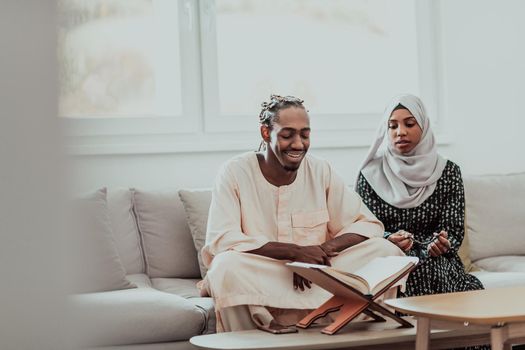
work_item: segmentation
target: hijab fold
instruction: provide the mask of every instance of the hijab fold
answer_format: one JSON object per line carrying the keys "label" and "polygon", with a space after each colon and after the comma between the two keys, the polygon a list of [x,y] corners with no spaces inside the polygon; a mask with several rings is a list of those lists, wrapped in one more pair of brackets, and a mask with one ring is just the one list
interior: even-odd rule
{"label": "hijab fold", "polygon": [[[395,97],[385,109],[381,123],[378,129],[375,141],[372,145],[361,167],[360,171],[375,191],[384,201],[398,208],[411,208],[419,206],[433,193],[437,183],[448,161],[437,153],[437,146],[426,111],[422,102],[419,98],[413,95],[403,94]],[[415,118],[422,131],[420,142],[408,154],[402,154],[392,146],[388,133],[388,121],[393,111],[400,104],[408,109]]]}

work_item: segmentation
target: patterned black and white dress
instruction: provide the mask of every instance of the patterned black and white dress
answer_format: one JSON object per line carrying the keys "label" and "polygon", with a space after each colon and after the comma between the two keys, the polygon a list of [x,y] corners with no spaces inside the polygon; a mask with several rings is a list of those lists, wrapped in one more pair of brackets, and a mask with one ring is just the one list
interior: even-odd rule
{"label": "patterned black and white dress", "polygon": [[426,253],[426,247],[416,243],[406,254],[410,256],[418,256],[421,263],[410,275],[407,281],[405,296],[413,296],[483,289],[482,283],[474,276],[464,272],[464,267],[458,255],[458,250],[464,236],[464,189],[460,169],[455,163],[448,161],[432,195],[428,198],[418,207],[403,209],[392,206],[380,198],[362,174],[359,175],[357,191],[367,206],[383,223],[387,232],[407,231],[413,234],[415,239],[422,242],[430,240],[434,232],[447,231],[451,249],[446,253],[437,257],[429,257]]}

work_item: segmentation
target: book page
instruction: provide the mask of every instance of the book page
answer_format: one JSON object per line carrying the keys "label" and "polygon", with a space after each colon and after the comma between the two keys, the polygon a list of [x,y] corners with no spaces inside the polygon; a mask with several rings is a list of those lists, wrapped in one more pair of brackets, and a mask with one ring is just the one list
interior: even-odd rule
{"label": "book page", "polygon": [[367,281],[360,276],[355,275],[339,270],[333,268],[329,266],[324,265],[314,264],[299,262],[294,262],[290,263],[287,263],[287,265],[293,267],[297,267],[307,269],[318,269],[331,276],[341,281],[359,291],[364,294],[369,294],[369,289]]}
{"label": "book page", "polygon": [[344,272],[329,267],[323,270],[323,271],[337,279],[343,282],[357,290],[363,294],[370,294],[370,288],[367,280],[358,275],[353,274]]}
{"label": "book page", "polygon": [[[413,265],[420,260],[416,257],[411,257],[390,256],[386,257],[381,257],[375,258],[367,264],[351,274],[360,276],[367,281],[372,294],[374,294]],[[401,284],[401,280],[397,285]]]}

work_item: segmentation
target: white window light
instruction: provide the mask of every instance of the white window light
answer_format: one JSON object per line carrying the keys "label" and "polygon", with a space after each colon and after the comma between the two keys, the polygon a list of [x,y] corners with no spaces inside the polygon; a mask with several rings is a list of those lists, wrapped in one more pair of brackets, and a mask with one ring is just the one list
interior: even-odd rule
{"label": "white window light", "polygon": [[[257,119],[260,104],[272,93],[296,95],[304,99],[312,117],[313,147],[346,147],[368,145],[384,106],[392,95],[399,92],[411,92],[422,96],[436,124],[439,83],[437,79],[435,24],[437,14],[431,1],[399,0],[350,1],[298,0],[150,0],[69,0],[78,13],[89,12],[77,20],[66,17],[62,37],[62,71],[69,69],[62,82],[61,106],[70,128],[75,153],[134,153],[252,149],[258,136]],[[73,89],[63,89],[79,76],[85,79]],[[102,72],[93,69],[93,59],[97,59]],[[97,109],[85,101],[98,102]]]}

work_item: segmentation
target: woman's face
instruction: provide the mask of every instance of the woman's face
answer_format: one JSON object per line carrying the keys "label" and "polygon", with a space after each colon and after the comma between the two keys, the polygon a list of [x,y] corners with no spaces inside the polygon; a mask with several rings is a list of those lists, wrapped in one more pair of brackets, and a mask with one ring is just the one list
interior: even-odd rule
{"label": "woman's face", "polygon": [[388,132],[390,137],[390,141],[393,147],[401,153],[404,154],[408,153],[414,149],[420,141],[422,133],[422,130],[417,121],[410,111],[406,109],[398,109],[391,113],[388,123]]}

